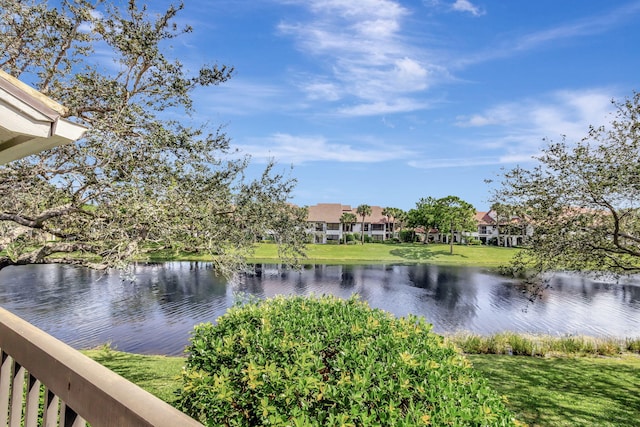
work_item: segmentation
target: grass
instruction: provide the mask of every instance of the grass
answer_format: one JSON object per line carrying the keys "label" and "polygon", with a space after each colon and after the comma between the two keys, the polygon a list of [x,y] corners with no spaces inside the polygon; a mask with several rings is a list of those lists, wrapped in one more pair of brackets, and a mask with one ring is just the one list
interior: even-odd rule
{"label": "grass", "polygon": [[[468,356],[474,367],[484,375],[495,390],[507,398],[507,404],[519,420],[532,427],[593,426],[609,427],[620,426],[640,426],[640,356],[628,354],[617,357],[558,357],[548,358],[481,354]],[[100,349],[84,351],[85,354],[165,401],[170,403],[174,401],[173,391],[181,386],[180,373],[185,359],[180,357],[146,356],[115,351],[106,346]]]}
{"label": "grass", "polygon": [[[508,264],[519,249],[478,245],[474,246],[454,245],[454,252],[451,256],[449,245],[443,244],[428,244],[414,243],[394,244],[366,243],[345,245],[323,244],[308,244],[306,252],[307,258],[300,260],[302,264],[320,263],[325,264],[343,264],[382,263],[413,264],[417,263],[443,265],[467,266],[495,268]],[[146,254],[142,261],[211,261],[210,256],[203,254],[182,253],[177,254],[169,250],[160,250]],[[247,262],[254,263],[278,263],[277,245],[268,243],[255,244],[255,253]]]}
{"label": "grass", "polygon": [[593,426],[605,427],[622,426],[640,426],[640,357],[632,355],[619,358],[537,358],[524,356],[470,355],[469,358],[476,369],[483,373],[493,387],[501,394],[507,396],[508,406],[519,420],[533,427],[542,426],[566,427]]}
{"label": "grass", "polygon": [[499,354],[537,356],[545,357],[570,354],[584,356],[618,356],[623,353],[640,353],[640,338],[591,337],[578,335],[564,336],[560,337],[548,335],[523,334],[506,331],[488,336],[468,333],[457,333],[447,337],[464,352],[468,354]]}
{"label": "grass", "polygon": [[150,355],[142,355],[122,352],[113,350],[107,345],[97,349],[83,350],[82,353],[154,395],[165,402],[172,403],[175,399],[174,391],[181,386],[180,374],[186,360],[182,357],[173,357]]}
{"label": "grass", "polygon": [[[477,245],[475,246],[454,245],[454,252],[451,256],[449,245],[441,244],[391,244],[369,243],[371,244],[338,245],[328,244],[324,245],[316,244],[307,245],[307,259],[300,261],[304,263],[334,263],[338,264],[361,263],[421,263],[445,265],[488,267],[497,267],[508,264],[519,249]],[[252,262],[278,262],[277,247],[273,244],[257,244]]]}

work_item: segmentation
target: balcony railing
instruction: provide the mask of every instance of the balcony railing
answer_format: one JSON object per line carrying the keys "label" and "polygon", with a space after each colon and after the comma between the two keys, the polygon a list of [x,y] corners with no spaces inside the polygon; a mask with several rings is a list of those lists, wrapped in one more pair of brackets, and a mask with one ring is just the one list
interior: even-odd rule
{"label": "balcony railing", "polygon": [[199,423],[161,400],[20,318],[0,308],[0,426],[25,427],[45,426],[76,427],[89,425],[93,427],[112,426],[202,427]]}

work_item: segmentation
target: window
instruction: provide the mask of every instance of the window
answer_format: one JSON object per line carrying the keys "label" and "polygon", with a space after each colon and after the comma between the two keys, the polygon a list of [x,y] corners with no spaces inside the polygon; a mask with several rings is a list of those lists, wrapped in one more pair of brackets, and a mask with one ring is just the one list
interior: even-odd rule
{"label": "window", "polygon": [[338,223],[327,223],[327,230],[332,230],[336,231],[340,229],[340,224]]}
{"label": "window", "polygon": [[372,226],[372,230],[375,231],[384,231],[385,227],[384,228],[384,224],[373,224]]}

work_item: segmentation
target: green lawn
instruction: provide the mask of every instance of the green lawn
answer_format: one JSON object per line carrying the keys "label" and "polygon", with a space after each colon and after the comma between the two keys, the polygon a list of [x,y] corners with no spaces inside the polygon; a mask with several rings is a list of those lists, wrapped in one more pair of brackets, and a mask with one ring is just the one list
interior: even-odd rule
{"label": "green lawn", "polygon": [[508,405],[520,421],[526,422],[530,426],[578,427],[585,426],[611,427],[616,426],[640,426],[640,357],[631,355],[620,358],[537,358],[524,356],[470,355],[469,358],[477,370],[481,371],[497,391],[508,398]]}
{"label": "green lawn", "polygon": [[[439,244],[391,244],[369,243],[371,244],[339,245],[329,245],[311,244],[307,246],[307,259],[301,262],[306,263],[427,263],[431,264],[488,267],[497,267],[508,264],[518,249],[506,248],[491,246],[476,246],[454,245],[454,252],[451,256],[449,245]],[[273,244],[258,244],[255,249],[254,262],[277,262],[277,247]]]}
{"label": "green lawn", "polygon": [[170,403],[175,400],[174,391],[180,387],[181,383],[179,376],[186,358],[149,355],[142,355],[117,351],[106,348],[101,349],[83,350],[82,353],[144,389],[164,401]]}
{"label": "green lawn", "polygon": [[[475,246],[454,245],[454,252],[451,256],[449,245],[443,244],[392,244],[368,243],[363,245],[359,244],[344,245],[322,244],[308,244],[306,252],[307,258],[300,260],[302,264],[308,263],[329,264],[390,263],[417,263],[485,267],[498,267],[508,264],[518,249],[479,245]],[[210,261],[210,257],[206,255],[188,253],[177,255],[167,249],[150,253],[141,259],[145,261]],[[276,244],[255,244],[255,254],[248,261],[252,263],[272,263],[279,262]]]}
{"label": "green lawn", "polygon": [[[531,426],[570,426],[574,427],[587,426],[614,427],[640,426],[640,356],[629,355],[618,358],[535,358],[523,356],[469,355],[470,359],[476,369],[482,372],[496,390],[507,397],[508,405],[519,420]],[[179,375],[185,358],[177,357],[147,356],[125,353],[105,349],[85,351],[87,355],[162,399],[168,402],[175,400],[172,391],[180,387]]]}

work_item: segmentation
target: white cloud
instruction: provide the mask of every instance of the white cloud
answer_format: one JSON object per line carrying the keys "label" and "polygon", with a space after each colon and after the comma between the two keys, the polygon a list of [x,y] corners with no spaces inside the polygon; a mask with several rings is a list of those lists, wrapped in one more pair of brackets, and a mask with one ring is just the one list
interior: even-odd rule
{"label": "white cloud", "polygon": [[531,162],[534,154],[529,155],[511,156],[512,155],[491,157],[489,156],[484,156],[464,158],[435,158],[409,161],[408,165],[417,169],[433,169],[450,168],[473,167],[507,164],[512,163],[520,163]]}
{"label": "white cloud", "polygon": [[277,108],[282,110],[286,109],[295,111],[298,105],[291,101],[281,102],[283,98],[289,95],[281,86],[253,81],[247,81],[239,77],[234,77],[223,85],[217,86],[213,89],[206,87],[197,89],[194,94],[195,110],[200,114],[207,115],[214,114],[244,115],[253,114],[257,112],[270,112]]}
{"label": "white cloud", "polygon": [[493,125],[504,125],[512,122],[517,119],[517,110],[519,110],[518,104],[507,103],[489,108],[487,111],[474,114],[468,117],[463,116],[459,116],[456,125],[463,127],[477,127]]}
{"label": "white cloud", "polygon": [[485,111],[468,116],[459,116],[456,124],[461,127],[477,127],[494,126],[512,129],[520,129],[529,134],[553,137],[560,135],[565,135],[571,139],[579,139],[585,135],[590,124],[599,125],[603,123],[611,109],[612,94],[610,90],[602,89],[592,89],[588,90],[559,91],[534,99],[525,99],[493,106]]}
{"label": "white cloud", "polygon": [[456,64],[459,68],[473,64],[511,56],[515,53],[552,45],[560,40],[566,40],[574,38],[596,35],[621,26],[625,21],[633,22],[634,16],[640,12],[640,2],[636,1],[613,10],[608,13],[600,14],[581,19],[558,26],[535,32],[504,41],[498,46],[492,46],[488,49],[468,57],[459,59]]}
{"label": "white cloud", "polygon": [[314,100],[336,101],[341,98],[339,87],[335,84],[331,82],[316,81],[314,82],[308,83],[301,85],[302,89],[306,92],[309,99]]}
{"label": "white cloud", "polygon": [[464,12],[468,12],[475,16],[480,16],[485,14],[485,11],[478,7],[474,5],[468,0],[456,0],[452,6],[452,10]]}
{"label": "white cloud", "polygon": [[415,154],[399,146],[394,146],[392,150],[386,145],[356,141],[352,144],[329,142],[324,136],[299,136],[283,133],[277,133],[254,144],[235,145],[242,151],[257,160],[267,160],[274,159],[280,163],[288,163],[297,164],[309,162],[326,161],[361,163],[376,163],[407,158]]}
{"label": "white cloud", "polygon": [[607,123],[611,119],[612,106],[609,101],[615,97],[611,90],[603,89],[591,89],[587,90],[558,91],[533,99],[525,99],[493,106],[480,113],[457,117],[457,126],[467,128],[467,135],[472,128],[477,128],[476,135],[465,141],[458,140],[449,142],[450,146],[466,145],[465,155],[458,158],[443,158],[413,159],[408,165],[418,168],[436,168],[465,167],[522,163],[531,162],[545,144],[544,139],[559,140],[565,137],[568,143],[576,142],[586,136],[590,125],[599,126]]}
{"label": "white cloud", "polygon": [[413,59],[406,57],[395,61],[395,67],[394,72],[396,76],[396,81],[400,83],[399,90],[404,90],[411,92],[425,89],[427,86],[426,82],[428,74],[427,70],[421,65]]}
{"label": "white cloud", "polygon": [[[395,112],[412,111],[423,107],[423,103],[394,100],[398,97],[409,98],[428,88],[440,72],[440,68],[426,61],[424,52],[407,41],[403,33],[404,20],[411,12],[398,2],[387,0],[366,0],[355,2],[344,0],[313,0],[294,2],[306,7],[312,12],[310,18],[302,22],[282,22],[279,26],[280,33],[293,37],[301,51],[322,61],[323,73],[310,79],[315,83],[302,86],[310,99],[317,99],[325,89],[330,89],[331,96],[324,96],[326,100],[350,99],[356,106],[347,108],[339,108],[339,112],[348,114],[352,112],[356,115],[369,115]],[[316,85],[317,80],[324,83],[320,86]]]}
{"label": "white cloud", "polygon": [[420,110],[427,107],[426,103],[417,101],[412,99],[402,98],[398,98],[390,101],[379,101],[371,103],[361,103],[351,106],[342,107],[337,110],[339,114],[347,116],[367,116],[389,114]]}

